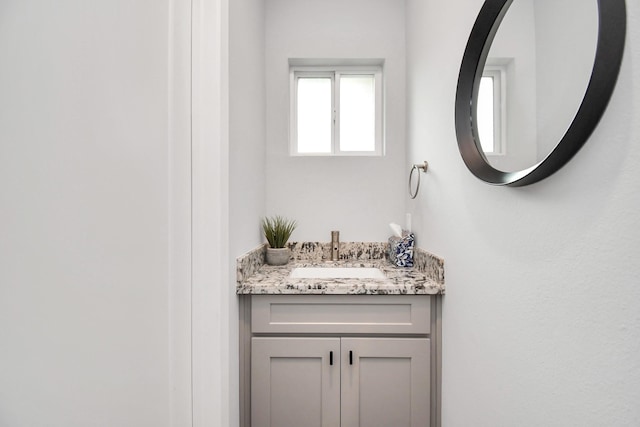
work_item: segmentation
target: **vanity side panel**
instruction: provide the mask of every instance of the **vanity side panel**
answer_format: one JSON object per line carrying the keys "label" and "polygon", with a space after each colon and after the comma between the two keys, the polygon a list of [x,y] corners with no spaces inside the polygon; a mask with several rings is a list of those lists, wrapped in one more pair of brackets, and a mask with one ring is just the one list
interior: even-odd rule
{"label": "vanity side panel", "polygon": [[439,295],[432,298],[431,305],[431,373],[431,426],[437,427],[441,426],[442,387],[442,300],[443,296]]}
{"label": "vanity side panel", "polygon": [[251,296],[240,296],[239,307],[239,367],[240,371],[239,386],[239,399],[240,412],[239,427],[251,427]]}

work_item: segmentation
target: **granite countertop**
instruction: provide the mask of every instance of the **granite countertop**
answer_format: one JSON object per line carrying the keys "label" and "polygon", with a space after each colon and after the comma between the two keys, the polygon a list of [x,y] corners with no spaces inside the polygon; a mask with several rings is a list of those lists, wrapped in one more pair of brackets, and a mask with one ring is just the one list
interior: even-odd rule
{"label": "granite countertop", "polygon": [[[327,261],[329,250],[329,244],[316,242],[290,243],[292,254],[291,261],[286,266],[269,266],[264,263],[265,246],[261,246],[237,259],[237,294],[360,294],[383,295],[431,295],[444,293],[444,263],[441,259],[420,249],[414,250],[414,267],[395,267],[387,258],[386,251],[387,243],[372,243],[350,242],[340,244],[340,261]],[[323,279],[295,278],[288,277],[292,269],[298,267],[369,267],[378,268],[386,275],[385,279],[338,278]]]}

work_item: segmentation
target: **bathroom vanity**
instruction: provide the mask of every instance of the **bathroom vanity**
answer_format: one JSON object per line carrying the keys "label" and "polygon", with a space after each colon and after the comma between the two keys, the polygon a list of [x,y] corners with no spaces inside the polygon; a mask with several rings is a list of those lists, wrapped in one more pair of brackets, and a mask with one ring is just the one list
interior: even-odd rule
{"label": "bathroom vanity", "polygon": [[[238,259],[238,293],[240,297],[240,375],[241,427],[380,426],[439,426],[440,388],[440,318],[441,296],[444,292],[443,260],[426,253],[416,254],[416,268],[394,268],[384,257],[384,244],[341,243],[341,261],[333,262],[324,261],[324,245],[320,243],[292,244],[293,258],[288,266],[273,267],[260,264],[261,247]],[[380,270],[385,276],[374,278],[351,277],[351,272],[358,269]],[[302,277],[292,277],[291,270],[312,268]]]}

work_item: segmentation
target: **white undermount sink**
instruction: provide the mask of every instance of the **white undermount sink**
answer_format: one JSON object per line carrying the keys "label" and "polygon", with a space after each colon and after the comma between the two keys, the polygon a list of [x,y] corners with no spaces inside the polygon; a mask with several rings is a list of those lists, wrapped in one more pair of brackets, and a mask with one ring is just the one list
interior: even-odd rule
{"label": "white undermount sink", "polygon": [[297,267],[292,269],[289,278],[321,279],[385,279],[386,277],[384,273],[378,268],[366,267]]}

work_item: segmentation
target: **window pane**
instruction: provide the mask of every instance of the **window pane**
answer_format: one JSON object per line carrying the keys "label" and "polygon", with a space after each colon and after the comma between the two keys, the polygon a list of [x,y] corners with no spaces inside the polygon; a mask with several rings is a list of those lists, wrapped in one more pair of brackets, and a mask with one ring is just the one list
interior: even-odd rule
{"label": "window pane", "polygon": [[332,91],[331,78],[298,78],[297,97],[297,141],[299,153],[330,153],[332,144]]}
{"label": "window pane", "polygon": [[494,81],[493,77],[482,76],[480,84],[477,107],[477,126],[482,149],[486,153],[492,153],[495,151],[494,124]]}
{"label": "window pane", "polygon": [[340,79],[340,151],[375,151],[375,80],[373,75],[342,75]]}

